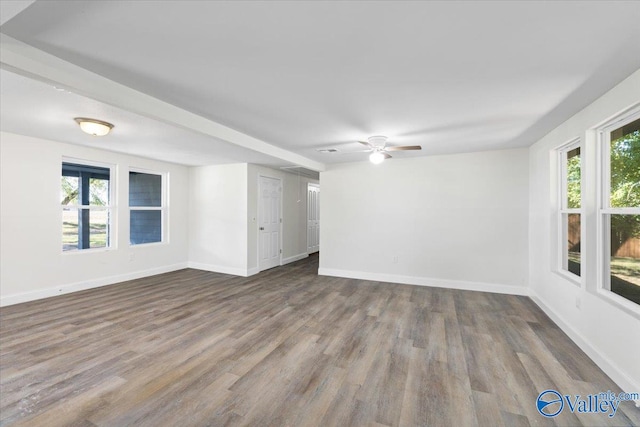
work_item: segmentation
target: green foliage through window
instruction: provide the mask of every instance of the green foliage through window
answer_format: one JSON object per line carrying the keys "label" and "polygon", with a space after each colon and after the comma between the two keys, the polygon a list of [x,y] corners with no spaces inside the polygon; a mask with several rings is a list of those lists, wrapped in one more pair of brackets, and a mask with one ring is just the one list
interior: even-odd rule
{"label": "green foliage through window", "polygon": [[[611,184],[610,203],[611,207],[640,207],[640,130],[635,130],[634,132],[624,135],[617,139],[611,141],[610,161],[611,173]],[[635,122],[640,127],[640,120]]]}
{"label": "green foliage through window", "polygon": [[[625,208],[640,207],[640,119],[639,119],[611,133],[610,160],[610,207],[615,208]],[[640,215],[612,215],[611,220],[612,237],[611,235],[612,253],[613,255],[624,242],[632,238],[640,238]]]}
{"label": "green foliage through window", "polygon": [[567,152],[567,208],[581,208],[581,182],[580,147],[579,147]]}

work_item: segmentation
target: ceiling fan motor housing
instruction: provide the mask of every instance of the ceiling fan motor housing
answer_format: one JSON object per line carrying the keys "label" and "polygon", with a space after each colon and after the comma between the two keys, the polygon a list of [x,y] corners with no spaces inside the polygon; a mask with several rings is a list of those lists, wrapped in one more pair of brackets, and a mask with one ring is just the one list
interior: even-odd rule
{"label": "ceiling fan motor housing", "polygon": [[368,138],[368,142],[372,145],[376,147],[383,147],[385,146],[387,141],[387,137],[385,136],[373,136]]}

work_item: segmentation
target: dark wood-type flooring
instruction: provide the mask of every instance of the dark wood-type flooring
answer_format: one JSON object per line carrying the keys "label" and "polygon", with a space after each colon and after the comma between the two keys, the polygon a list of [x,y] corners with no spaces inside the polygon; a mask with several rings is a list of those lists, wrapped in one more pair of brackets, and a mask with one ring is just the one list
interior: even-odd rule
{"label": "dark wood-type flooring", "polygon": [[623,403],[614,418],[593,414],[574,415],[566,409],[555,419],[544,419],[536,410],[535,401],[540,392],[551,387],[569,395],[621,390],[527,297],[392,284],[316,276],[318,264],[317,256],[246,278],[189,269],[0,309],[0,424],[39,426],[193,426],[214,425],[289,426],[431,426],[640,425],[640,411],[630,402]]}

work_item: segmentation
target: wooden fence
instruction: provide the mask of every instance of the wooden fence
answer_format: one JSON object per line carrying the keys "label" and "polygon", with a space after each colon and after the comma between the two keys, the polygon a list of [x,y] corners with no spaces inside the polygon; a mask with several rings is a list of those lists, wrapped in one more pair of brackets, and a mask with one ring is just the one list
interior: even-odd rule
{"label": "wooden fence", "polygon": [[[612,256],[619,257],[624,257],[640,259],[640,237],[631,237],[619,242],[612,238],[611,247]],[[580,241],[581,237],[580,230],[580,219],[579,215],[569,215],[568,222],[568,241],[570,250],[579,251],[580,247]]]}
{"label": "wooden fence", "polygon": [[614,256],[621,257],[640,258],[640,238],[630,238],[621,244],[613,255]]}

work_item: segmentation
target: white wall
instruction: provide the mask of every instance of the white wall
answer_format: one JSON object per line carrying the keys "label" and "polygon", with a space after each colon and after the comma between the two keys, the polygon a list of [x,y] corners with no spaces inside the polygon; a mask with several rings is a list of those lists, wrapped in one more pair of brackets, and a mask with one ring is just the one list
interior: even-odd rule
{"label": "white wall", "polygon": [[336,165],[321,173],[322,188],[320,274],[404,283],[522,294],[527,293],[528,161],[526,149],[390,160],[378,165],[359,163]]}
{"label": "white wall", "polygon": [[229,164],[190,168],[189,215],[189,267],[237,275],[247,276],[247,164]]}
{"label": "white wall", "polygon": [[[0,139],[1,190],[0,194],[1,242],[0,304],[5,305],[46,297],[186,267],[187,255],[187,234],[188,172],[186,167],[101,150],[1,132]],[[60,189],[62,156],[116,165],[116,205],[114,212],[116,248],[108,250],[83,251],[72,253],[62,253]],[[128,203],[128,167],[141,168],[168,173],[169,191],[168,214],[170,227],[167,243],[134,246],[130,248],[128,241],[129,218]]]}
{"label": "white wall", "polygon": [[[623,110],[640,101],[640,70],[631,76],[529,148],[530,184],[530,258],[530,291],[533,298],[594,361],[620,386],[628,392],[640,391],[640,364],[637,359],[640,352],[640,310],[637,315],[625,311],[597,291],[597,251],[599,242],[595,231],[596,211],[596,135],[592,129]],[[582,283],[575,284],[553,271],[556,267],[554,259],[556,251],[555,226],[556,192],[557,174],[554,148],[578,136],[583,139],[586,168],[583,172],[585,183],[583,195],[583,205],[586,210],[583,219],[587,233],[582,243],[583,259],[583,272]]]}
{"label": "white wall", "polygon": [[248,241],[247,263],[250,274],[258,273],[258,227],[257,223],[258,207],[258,183],[260,175],[281,179],[283,186],[282,202],[283,206],[283,248],[283,264],[307,257],[307,241],[306,237],[307,229],[306,193],[308,183],[319,183],[319,181],[292,173],[251,164],[248,167],[248,215],[247,219]]}

